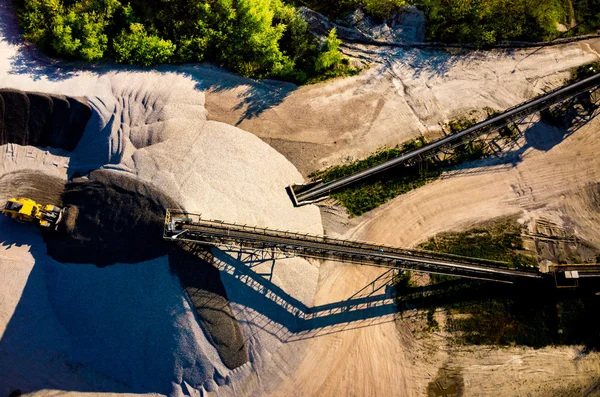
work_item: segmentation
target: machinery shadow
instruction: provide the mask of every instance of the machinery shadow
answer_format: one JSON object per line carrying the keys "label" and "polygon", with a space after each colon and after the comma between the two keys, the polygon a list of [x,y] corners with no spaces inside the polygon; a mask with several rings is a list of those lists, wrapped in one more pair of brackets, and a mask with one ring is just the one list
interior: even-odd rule
{"label": "machinery shadow", "polygon": [[[52,389],[82,392],[145,393],[158,393],[167,395],[172,392],[173,371],[180,363],[178,338],[192,334],[178,319],[187,318],[195,311],[183,298],[179,278],[172,272],[167,255],[135,264],[117,264],[101,268],[88,264],[59,263],[49,257],[40,231],[28,224],[20,224],[0,215],[0,272],[7,275],[6,284],[0,289],[1,315],[5,317],[6,328],[0,332],[0,395],[6,396],[18,389],[24,393]],[[207,376],[212,376],[210,367],[206,367]]]}
{"label": "machinery shadow", "polygon": [[[228,300],[232,305],[233,315],[240,322],[270,333],[285,341],[306,339],[351,329],[360,328],[380,323],[393,321],[397,311],[392,284],[394,272],[390,269],[345,300],[316,306],[309,306],[288,293],[271,280],[275,266],[286,266],[285,257],[274,252],[260,253],[250,250],[229,249],[225,250],[214,248],[210,252],[199,246],[197,255],[205,261],[210,262],[220,271],[221,280],[226,287]],[[265,263],[271,271],[258,273],[256,267],[264,268]]]}

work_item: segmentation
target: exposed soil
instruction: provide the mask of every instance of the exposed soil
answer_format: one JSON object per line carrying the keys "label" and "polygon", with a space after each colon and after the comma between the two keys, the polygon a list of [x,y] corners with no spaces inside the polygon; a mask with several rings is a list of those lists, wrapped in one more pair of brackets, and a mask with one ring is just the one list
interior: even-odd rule
{"label": "exposed soil", "polygon": [[29,198],[41,204],[50,204],[62,206],[62,196],[66,182],[61,178],[40,174],[39,172],[28,170],[19,171],[0,175],[0,204],[9,198],[14,197],[24,197]]}

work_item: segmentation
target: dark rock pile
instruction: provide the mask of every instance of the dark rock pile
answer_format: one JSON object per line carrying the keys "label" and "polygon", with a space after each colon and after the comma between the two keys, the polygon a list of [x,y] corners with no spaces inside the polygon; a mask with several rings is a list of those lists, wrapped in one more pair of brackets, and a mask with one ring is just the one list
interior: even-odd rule
{"label": "dark rock pile", "polygon": [[92,114],[92,110],[86,98],[67,97],[60,95],[19,91],[10,89],[0,89],[0,145],[10,143],[43,147],[61,148],[70,151],[74,150],[80,140],[86,125]]}

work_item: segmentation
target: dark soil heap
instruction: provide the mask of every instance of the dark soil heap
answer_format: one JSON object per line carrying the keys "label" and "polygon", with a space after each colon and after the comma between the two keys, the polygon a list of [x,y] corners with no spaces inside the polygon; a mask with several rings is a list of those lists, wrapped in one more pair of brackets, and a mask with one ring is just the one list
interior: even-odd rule
{"label": "dark soil heap", "polygon": [[[65,181],[56,177],[41,174],[37,171],[31,170],[22,170],[17,172],[8,173],[0,176],[0,197],[6,198],[11,197],[24,197],[29,198],[41,204],[51,204],[61,206],[62,204],[61,198],[65,187]],[[0,201],[0,205],[5,204]]]}
{"label": "dark soil heap", "polygon": [[74,150],[80,140],[86,125],[92,114],[92,109],[85,98],[66,97],[59,95],[23,92],[18,90],[6,89],[0,89],[0,145],[10,143],[43,147],[51,147],[65,149],[69,151]]}
{"label": "dark soil heap", "polygon": [[167,253],[169,246],[162,238],[162,232],[166,208],[178,208],[177,204],[162,192],[126,174],[112,171],[99,170],[93,172],[86,178],[79,178],[66,185],[62,198],[62,203],[66,211],[58,233],[47,233],[48,254],[60,262],[81,263],[91,263],[101,266],[117,263],[135,263],[153,259]]}

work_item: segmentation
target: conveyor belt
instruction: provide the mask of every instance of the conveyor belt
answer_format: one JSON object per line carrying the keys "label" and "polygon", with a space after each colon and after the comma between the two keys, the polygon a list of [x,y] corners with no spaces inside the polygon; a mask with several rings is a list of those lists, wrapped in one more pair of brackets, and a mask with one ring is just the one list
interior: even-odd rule
{"label": "conveyor belt", "polygon": [[334,191],[360,181],[373,175],[386,171],[420,157],[427,157],[448,149],[465,141],[471,140],[480,135],[500,129],[510,123],[559,103],[600,86],[600,73],[590,77],[554,91],[505,111],[501,114],[478,123],[471,127],[451,135],[446,136],[427,145],[380,164],[339,179],[322,184],[294,185],[288,187],[295,205],[308,204],[325,196]]}
{"label": "conveyor belt", "polygon": [[164,239],[191,241],[202,244],[221,246],[250,247],[255,249],[266,250],[275,249],[287,255],[328,259],[360,264],[410,270],[431,273],[510,283],[517,279],[542,279],[543,275],[536,269],[518,269],[511,267],[508,263],[469,258],[420,250],[405,249],[370,243],[337,239],[321,236],[240,225],[213,220],[205,220],[198,214],[169,210],[166,217],[164,235]]}

